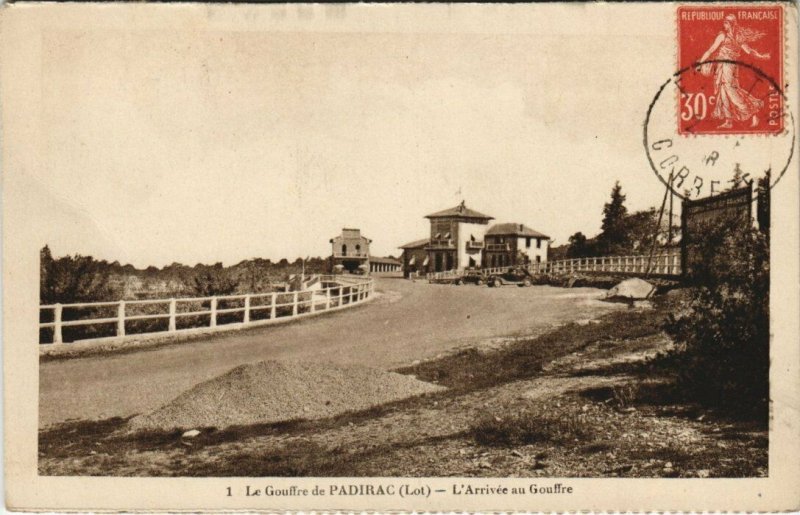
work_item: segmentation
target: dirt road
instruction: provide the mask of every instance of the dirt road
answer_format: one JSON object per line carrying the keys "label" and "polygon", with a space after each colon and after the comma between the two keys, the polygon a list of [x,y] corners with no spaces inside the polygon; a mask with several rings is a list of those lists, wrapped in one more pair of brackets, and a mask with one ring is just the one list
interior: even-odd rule
{"label": "dirt road", "polygon": [[389,369],[421,359],[430,358],[456,347],[485,343],[494,337],[538,334],[556,325],[594,317],[618,306],[597,300],[604,292],[593,289],[563,289],[546,286],[492,288],[472,286],[433,285],[400,279],[380,278],[376,284],[380,297],[362,307],[281,326],[258,328],[131,353],[46,362],[41,364],[39,415],[41,427],[71,419],[100,419],[116,416],[126,416],[151,410],[172,399],[191,386],[216,376],[240,364],[267,359],[331,362],[341,364],[359,364]]}

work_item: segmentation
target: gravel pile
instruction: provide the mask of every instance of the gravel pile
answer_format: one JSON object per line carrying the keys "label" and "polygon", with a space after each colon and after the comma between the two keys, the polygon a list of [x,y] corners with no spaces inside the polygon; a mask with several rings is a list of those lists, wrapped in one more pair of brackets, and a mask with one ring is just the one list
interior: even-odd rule
{"label": "gravel pile", "polygon": [[186,429],[202,427],[224,428],[229,426],[276,422],[300,418],[310,419],[327,417],[353,410],[361,410],[377,405],[443,389],[443,387],[420,381],[410,376],[364,367],[346,367],[317,363],[264,361],[237,367],[217,377],[199,384],[186,391],[170,402],[152,412],[132,418],[129,425],[132,430],[151,429],[168,430],[177,428]]}

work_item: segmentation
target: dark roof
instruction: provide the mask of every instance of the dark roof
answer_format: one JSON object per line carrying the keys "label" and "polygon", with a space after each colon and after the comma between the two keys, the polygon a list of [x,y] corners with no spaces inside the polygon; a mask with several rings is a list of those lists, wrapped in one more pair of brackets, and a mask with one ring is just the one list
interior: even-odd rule
{"label": "dark roof", "polygon": [[417,240],[403,245],[397,248],[405,249],[409,249],[420,248],[425,246],[429,244],[431,238],[426,238]]}
{"label": "dark roof", "polygon": [[489,220],[493,219],[494,217],[486,215],[466,207],[464,202],[452,208],[424,216],[427,218],[433,218],[456,217]]}
{"label": "dark roof", "polygon": [[381,257],[370,256],[370,261],[374,263],[393,264],[397,265],[401,265],[402,263],[398,260],[393,258]]}
{"label": "dark roof", "polygon": [[513,223],[500,223],[492,226],[486,233],[486,235],[502,235],[526,237],[533,237],[546,239],[550,239],[550,237],[546,235],[528,227],[523,224]]}

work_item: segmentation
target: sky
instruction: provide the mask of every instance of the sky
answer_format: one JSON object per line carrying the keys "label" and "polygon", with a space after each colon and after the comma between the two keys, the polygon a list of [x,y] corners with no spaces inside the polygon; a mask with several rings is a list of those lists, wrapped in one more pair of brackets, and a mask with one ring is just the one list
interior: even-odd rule
{"label": "sky", "polygon": [[65,25],[44,33],[41,43],[39,165],[26,174],[26,186],[41,200],[42,210],[35,214],[42,240],[57,255],[78,253],[137,266],[223,262],[229,264],[256,257],[274,259],[329,255],[331,239],[344,227],[355,227],[372,240],[372,255],[399,255],[398,245],[428,236],[426,215],[462,202],[500,222],[525,223],[563,245],[576,230],[591,236],[600,230],[602,207],[619,179],[631,210],[660,205],[664,188],[650,169],[642,144],[642,125],[649,102],[674,69],[674,14],[669,6],[630,6],[637,19],[622,16],[621,4],[550,6],[443,6],[430,9],[424,23],[404,15],[416,6],[392,12],[373,7],[355,13],[312,7],[250,6],[247,11],[218,9],[222,22],[207,12],[203,23],[168,26],[132,20],[121,29],[102,16],[80,29]]}

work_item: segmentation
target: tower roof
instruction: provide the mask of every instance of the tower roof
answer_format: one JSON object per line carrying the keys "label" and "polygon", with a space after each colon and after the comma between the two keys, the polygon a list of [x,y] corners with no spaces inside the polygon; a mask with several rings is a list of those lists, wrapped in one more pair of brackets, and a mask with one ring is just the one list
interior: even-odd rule
{"label": "tower roof", "polygon": [[458,206],[424,216],[427,218],[448,218],[452,217],[474,219],[484,220],[486,221],[494,219],[494,217],[486,215],[471,209],[465,206],[465,202],[462,201]]}

